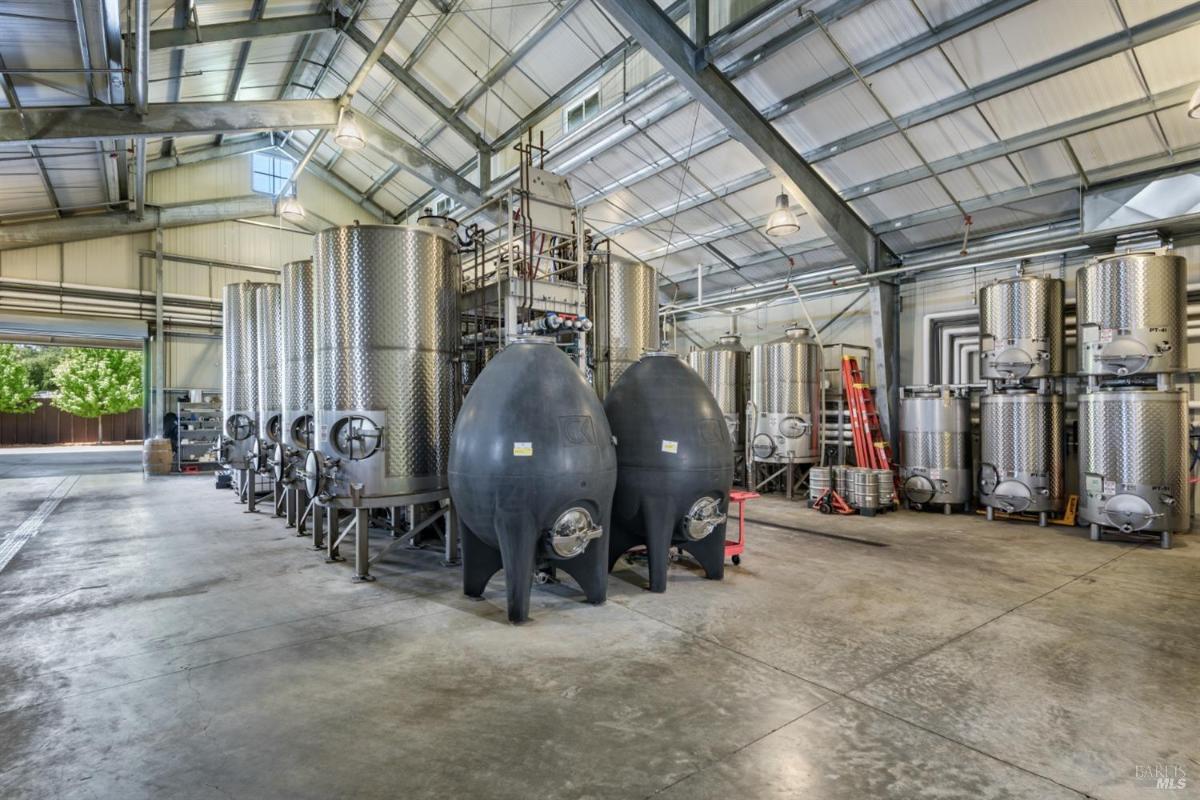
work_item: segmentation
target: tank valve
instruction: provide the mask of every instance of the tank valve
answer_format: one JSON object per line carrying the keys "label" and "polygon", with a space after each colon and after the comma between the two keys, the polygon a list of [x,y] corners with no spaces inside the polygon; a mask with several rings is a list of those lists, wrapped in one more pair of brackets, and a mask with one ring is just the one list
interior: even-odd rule
{"label": "tank valve", "polygon": [[572,558],[582,553],[591,540],[599,538],[603,535],[603,528],[595,524],[589,512],[585,508],[575,507],[560,514],[553,524],[549,532],[550,546],[554,553],[561,558]]}
{"label": "tank valve", "polygon": [[726,521],[726,515],[721,513],[718,499],[710,497],[702,497],[694,503],[683,520],[684,536],[691,541],[698,541],[710,535],[715,529]]}

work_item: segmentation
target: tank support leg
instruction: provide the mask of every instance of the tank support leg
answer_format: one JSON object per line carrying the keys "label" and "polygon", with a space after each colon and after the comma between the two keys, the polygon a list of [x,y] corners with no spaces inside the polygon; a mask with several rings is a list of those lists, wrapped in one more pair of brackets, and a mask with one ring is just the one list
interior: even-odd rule
{"label": "tank support leg", "polygon": [[464,524],[461,528],[462,538],[463,586],[464,594],[470,597],[481,598],[488,583],[493,575],[504,567],[500,552],[486,544],[469,529]]}
{"label": "tank support leg", "polygon": [[609,528],[609,520],[605,519],[602,523],[606,532],[601,538],[590,543],[583,553],[571,559],[565,560],[553,560],[552,564],[570,575],[579,585],[589,603],[596,605],[604,603],[607,596],[608,571],[606,567],[609,550],[608,534]]}
{"label": "tank support leg", "polygon": [[628,533],[628,527],[614,524],[606,537],[608,546],[608,570],[611,571],[626,552],[638,543],[637,539]]}
{"label": "tank support leg", "polygon": [[234,483],[237,493],[237,502],[244,504],[246,501],[246,491],[245,470],[234,470]]}
{"label": "tank support leg", "polygon": [[309,510],[309,505],[310,499],[302,483],[298,483],[295,488],[296,498],[296,504],[295,508],[297,536],[308,536]]}
{"label": "tank support leg", "polygon": [[[312,537],[312,549],[317,551],[324,549],[324,515],[323,510],[313,502],[309,509]],[[307,499],[307,493],[303,496]]]}
{"label": "tank support leg", "polygon": [[295,484],[286,490],[288,502],[287,505],[287,527],[295,528],[297,537],[301,537],[306,535],[303,529],[302,520],[302,516],[304,509],[302,490]]}
{"label": "tank support leg", "polygon": [[1101,541],[1101,527],[1097,524],[1093,523],[1089,525],[1090,540],[1095,541]]}
{"label": "tank support leg", "polygon": [[522,524],[515,519],[500,515],[496,520],[501,559],[505,573],[507,596],[508,620],[516,625],[528,621],[532,584],[534,575],[537,535],[532,526]]}
{"label": "tank support leg", "polygon": [[360,582],[375,581],[375,577],[369,574],[370,564],[369,542],[370,520],[370,509],[356,508],[354,514],[355,536],[354,540],[355,548],[355,574],[352,580]]}
{"label": "tank support leg", "polygon": [[327,562],[332,562],[345,560],[340,556],[339,549],[339,540],[341,536],[340,525],[340,511],[336,508],[331,507],[326,510],[326,525],[327,529],[326,540]]}
{"label": "tank support leg", "polygon": [[644,502],[641,519],[646,547],[649,572],[649,591],[661,593],[666,590],[670,553],[674,527],[666,505],[656,499],[647,498]]}
{"label": "tank support leg", "polygon": [[447,499],[447,509],[443,523],[445,528],[443,557],[442,566],[455,566],[460,563],[459,546],[461,524],[458,514],[451,500]]}
{"label": "tank support leg", "polygon": [[682,548],[694,557],[704,570],[706,578],[713,580],[722,580],[724,575],[725,525],[722,525],[700,541],[682,543]]}
{"label": "tank support leg", "polygon": [[256,473],[248,470],[245,472],[247,480],[246,483],[246,490],[247,506],[246,513],[256,513],[257,487]]}
{"label": "tank support leg", "polygon": [[986,519],[989,521],[994,521],[995,518],[994,509],[992,506],[988,506],[986,512]]}
{"label": "tank support leg", "polygon": [[274,510],[273,515],[277,517],[283,517],[283,505],[286,496],[283,489],[282,484],[278,481],[272,481],[273,485],[273,496]]}
{"label": "tank support leg", "polygon": [[1170,549],[1172,545],[1172,531],[1163,531],[1161,535],[1160,546],[1163,549]]}
{"label": "tank support leg", "polygon": [[1046,527],[1048,523],[1048,513],[1044,511],[1039,513],[1039,527]]}

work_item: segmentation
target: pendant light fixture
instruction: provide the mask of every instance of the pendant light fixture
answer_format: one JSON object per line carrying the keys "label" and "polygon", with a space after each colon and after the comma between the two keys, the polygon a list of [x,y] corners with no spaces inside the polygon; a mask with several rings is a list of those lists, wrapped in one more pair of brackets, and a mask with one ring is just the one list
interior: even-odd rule
{"label": "pendant light fixture", "polygon": [[798,231],[800,226],[796,215],[789,205],[789,198],[785,189],[781,188],[781,193],[777,196],[775,208],[768,218],[764,230],[768,236],[779,237],[790,235]]}
{"label": "pendant light fixture", "polygon": [[339,120],[335,131],[334,140],[337,145],[348,150],[359,150],[366,146],[365,137],[353,113],[349,108],[342,108],[339,114]]}
{"label": "pendant light fixture", "polygon": [[305,219],[305,210],[296,197],[290,196],[282,199],[278,206],[278,214],[281,218],[296,222]]}

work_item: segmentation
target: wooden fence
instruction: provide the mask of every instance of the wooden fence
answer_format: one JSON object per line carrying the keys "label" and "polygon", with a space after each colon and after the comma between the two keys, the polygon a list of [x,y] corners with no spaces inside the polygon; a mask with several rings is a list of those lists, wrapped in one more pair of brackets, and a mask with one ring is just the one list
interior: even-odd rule
{"label": "wooden fence", "polygon": [[[0,446],[31,444],[43,444],[94,443],[99,441],[99,419],[85,419],[63,411],[51,405],[49,399],[41,398],[37,409],[31,414],[16,414],[0,413]],[[113,442],[132,440],[140,441],[143,437],[143,413],[141,409],[135,409],[121,414],[107,415],[102,418],[104,441]]]}

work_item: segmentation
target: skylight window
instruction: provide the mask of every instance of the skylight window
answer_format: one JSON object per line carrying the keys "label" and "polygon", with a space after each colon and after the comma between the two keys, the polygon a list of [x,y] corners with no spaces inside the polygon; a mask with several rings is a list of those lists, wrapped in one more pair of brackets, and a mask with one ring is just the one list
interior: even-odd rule
{"label": "skylight window", "polygon": [[599,115],[600,109],[600,91],[597,87],[572,104],[563,109],[563,125],[564,133],[569,133],[579,128]]}
{"label": "skylight window", "polygon": [[[267,152],[261,152],[252,154],[252,190],[257,193],[275,196],[279,194],[287,184],[295,167],[296,162],[286,156]],[[296,186],[292,185],[287,192],[288,196],[294,196]]]}

